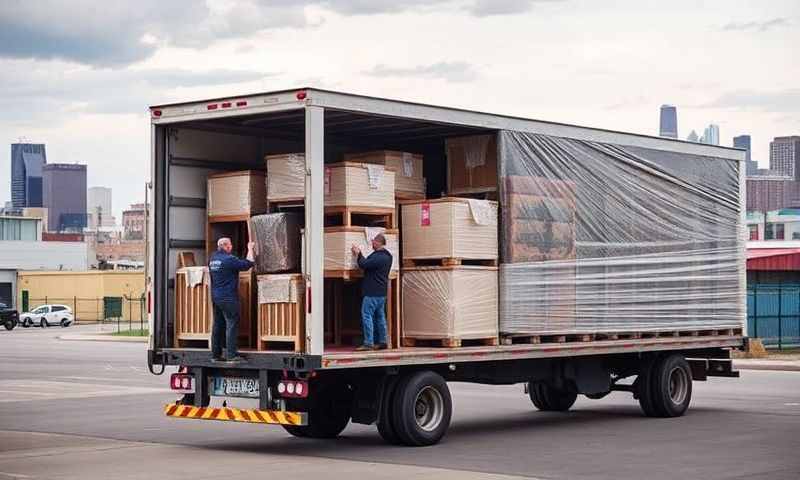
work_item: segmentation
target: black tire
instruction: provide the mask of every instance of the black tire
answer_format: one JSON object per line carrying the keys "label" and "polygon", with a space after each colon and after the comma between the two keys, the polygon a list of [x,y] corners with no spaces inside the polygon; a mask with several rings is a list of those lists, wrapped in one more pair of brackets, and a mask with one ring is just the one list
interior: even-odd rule
{"label": "black tire", "polygon": [[63,328],[65,328],[69,326],[71,322],[66,318],[65,318],[60,321],[60,326]]}
{"label": "black tire", "polygon": [[683,356],[679,354],[672,354],[662,358],[654,367],[651,379],[651,389],[653,402],[657,416],[667,418],[682,416],[688,408],[691,401],[692,389],[692,378],[690,366]]}
{"label": "black tire", "polygon": [[284,430],[294,436],[304,438],[329,439],[338,437],[348,424],[350,419],[352,395],[347,385],[331,385],[326,388],[321,389],[319,393],[315,393],[315,401],[308,406],[308,425],[303,426],[283,425]]}
{"label": "black tire", "polygon": [[400,445],[401,441],[397,434],[396,430],[393,423],[394,419],[393,401],[395,392],[396,392],[399,379],[396,375],[386,378],[382,394],[380,409],[376,424],[378,432],[385,442],[392,445]]}
{"label": "black tire", "polygon": [[31,327],[32,325],[32,320],[29,318],[26,317],[22,319],[22,327],[27,328]]}
{"label": "black tire", "polygon": [[40,321],[40,327],[42,328],[46,328],[48,327],[48,323],[43,317]]}
{"label": "black tire", "polygon": [[559,411],[561,412],[569,410],[574,404],[577,398],[577,393],[572,391],[562,390],[557,389],[544,382],[529,382],[529,396],[535,407],[541,411]]}
{"label": "black tire", "polygon": [[604,398],[610,394],[611,393],[609,390],[608,392],[604,392],[591,394],[584,394],[587,398],[595,400],[599,400]]}
{"label": "black tire", "polygon": [[659,414],[654,402],[653,384],[652,380],[656,366],[659,362],[660,358],[648,358],[642,362],[639,374],[635,382],[636,388],[635,398],[637,398],[644,415],[650,417],[657,417]]}
{"label": "black tire", "polygon": [[12,319],[11,319],[4,322],[4,328],[9,331],[10,331],[14,329],[16,325],[16,322]]}
{"label": "black tire", "polygon": [[392,407],[393,424],[397,437],[402,444],[410,446],[427,446],[437,444],[446,433],[452,417],[452,400],[446,381],[437,373],[430,371],[420,371],[409,374],[397,384]]}

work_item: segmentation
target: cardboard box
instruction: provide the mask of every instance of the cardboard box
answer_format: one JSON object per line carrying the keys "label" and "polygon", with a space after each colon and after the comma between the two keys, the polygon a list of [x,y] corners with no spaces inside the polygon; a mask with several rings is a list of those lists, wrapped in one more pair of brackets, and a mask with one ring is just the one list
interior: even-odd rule
{"label": "cardboard box", "polygon": [[383,233],[387,241],[386,248],[392,255],[393,259],[392,266],[392,271],[399,271],[399,253],[398,230],[388,230],[378,227],[326,227],[324,231],[324,270],[332,271],[358,270],[356,259],[351,252],[351,246],[355,244],[361,247],[363,255],[367,256],[373,251],[370,242],[372,238],[379,233]]}
{"label": "cardboard box", "polygon": [[403,259],[426,259],[445,258],[484,259],[489,260],[498,258],[498,202],[448,197],[446,198],[413,202],[403,202],[401,206]]}
{"label": "cardboard box", "polygon": [[267,175],[266,179],[267,183],[267,201],[272,202],[299,201],[304,199],[305,195],[305,158],[304,153],[292,153],[290,154],[266,155],[265,160]]}
{"label": "cardboard box", "polygon": [[387,150],[380,150],[361,153],[345,154],[344,161],[351,162],[370,163],[383,165],[395,173],[395,198],[400,199],[424,199],[426,195],[426,181],[423,175],[423,156],[406,152]]}
{"label": "cardboard box", "polygon": [[344,162],[326,166],[324,182],[324,206],[329,207],[361,207],[393,209],[395,205],[395,173],[382,165]]}
{"label": "cardboard box", "polygon": [[414,339],[473,339],[496,338],[498,333],[498,267],[464,266],[457,267],[416,267],[403,269],[401,296],[402,294],[403,337]]}
{"label": "cardboard box", "polygon": [[448,191],[450,195],[490,191],[496,191],[498,186],[497,167],[497,147],[496,134],[482,135],[450,138],[446,140],[446,146],[448,169]]}
{"label": "cardboard box", "polygon": [[247,170],[243,171],[229,172],[209,175],[207,182],[207,210],[208,216],[226,216],[255,215],[265,213],[267,208],[265,173],[261,171]]}

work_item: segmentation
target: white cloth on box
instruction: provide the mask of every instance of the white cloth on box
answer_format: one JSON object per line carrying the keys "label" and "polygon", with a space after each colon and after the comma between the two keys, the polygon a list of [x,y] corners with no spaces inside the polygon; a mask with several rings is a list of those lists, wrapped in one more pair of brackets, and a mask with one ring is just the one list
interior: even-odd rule
{"label": "white cloth on box", "polygon": [[402,164],[403,170],[402,172],[404,177],[413,177],[414,172],[413,159],[413,155],[407,152],[402,152]]}
{"label": "white cloth on box", "polygon": [[465,165],[467,169],[472,169],[486,164],[486,155],[490,140],[490,135],[480,135],[478,136],[466,137],[462,139],[463,146],[465,151]]}
{"label": "white cloth on box", "polygon": [[368,182],[370,189],[376,190],[380,188],[381,182],[384,172],[384,165],[377,165],[369,164],[366,165],[368,176]]}
{"label": "white cloth on box", "polygon": [[487,200],[467,199],[472,217],[476,224],[481,225],[490,225],[496,223],[496,212],[491,202]]}
{"label": "white cloth on box", "polygon": [[204,266],[194,266],[192,267],[183,267],[186,272],[187,284],[191,289],[203,282],[203,278],[206,267]]}
{"label": "white cloth on box", "polygon": [[297,285],[293,278],[295,275],[271,275],[258,278],[258,304],[281,303],[296,303],[298,298]]}

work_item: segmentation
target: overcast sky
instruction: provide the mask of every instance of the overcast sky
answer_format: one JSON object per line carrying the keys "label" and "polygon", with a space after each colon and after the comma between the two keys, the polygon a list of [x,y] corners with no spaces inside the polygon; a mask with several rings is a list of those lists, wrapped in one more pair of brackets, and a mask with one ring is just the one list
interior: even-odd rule
{"label": "overcast sky", "polygon": [[[659,107],[663,102],[677,105],[680,138],[711,123],[720,124],[722,145],[731,145],[733,136],[746,133],[753,135],[753,158],[768,167],[768,142],[775,136],[800,133],[800,1],[576,0],[310,0],[242,1],[236,0],[38,1],[2,0],[0,8],[0,137],[6,145],[20,140],[47,144],[48,162],[87,163],[89,186],[112,187],[115,216],[131,202],[142,201],[149,160],[148,105],[302,86],[312,86],[648,134],[657,134]],[[0,201],[9,200],[10,147],[6,147],[0,170]]]}

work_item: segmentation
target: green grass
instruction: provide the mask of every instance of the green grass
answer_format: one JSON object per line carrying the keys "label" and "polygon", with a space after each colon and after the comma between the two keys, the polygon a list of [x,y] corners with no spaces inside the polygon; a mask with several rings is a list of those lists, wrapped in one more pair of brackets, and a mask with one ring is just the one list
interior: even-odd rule
{"label": "green grass", "polygon": [[114,332],[110,334],[113,336],[149,336],[149,329],[133,329],[131,330],[125,330],[118,332]]}

